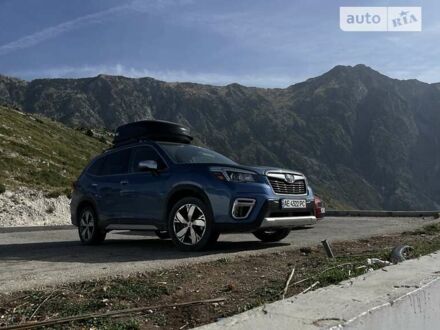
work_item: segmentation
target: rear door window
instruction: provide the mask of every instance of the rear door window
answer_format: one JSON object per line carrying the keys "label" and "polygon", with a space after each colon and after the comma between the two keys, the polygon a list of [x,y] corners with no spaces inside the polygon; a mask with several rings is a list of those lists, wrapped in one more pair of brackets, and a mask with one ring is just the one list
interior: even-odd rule
{"label": "rear door window", "polygon": [[160,170],[166,168],[166,165],[160,156],[152,147],[145,146],[141,147],[136,147],[134,150],[134,154],[132,164],[132,168],[133,172],[140,172],[138,168],[139,163],[142,161],[149,160],[153,160],[157,162],[159,171]]}
{"label": "rear door window", "polygon": [[89,174],[98,176],[101,175],[101,171],[104,163],[104,158],[106,157],[101,157],[93,162],[93,164],[88,168],[87,173]]}
{"label": "rear door window", "polygon": [[100,174],[103,175],[111,175],[124,174],[128,173],[129,169],[129,164],[131,149],[127,149],[119,151],[110,154],[104,157],[104,162],[101,169]]}

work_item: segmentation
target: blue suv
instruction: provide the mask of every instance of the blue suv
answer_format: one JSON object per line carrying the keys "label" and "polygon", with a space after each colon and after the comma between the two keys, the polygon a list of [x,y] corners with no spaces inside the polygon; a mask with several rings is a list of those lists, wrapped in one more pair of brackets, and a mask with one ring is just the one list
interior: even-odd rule
{"label": "blue suv", "polygon": [[313,225],[326,212],[319,198],[315,197],[304,175],[299,172],[270,167],[258,167],[241,165],[218,153],[208,149],[192,145],[188,129],[175,123],[159,121],[142,121],[118,127],[113,147],[91,161],[74,184],[71,203],[71,221],[78,229],[80,239],[85,244],[97,244],[104,240],[107,232],[114,230],[154,230],[160,238],[170,238],[179,249],[186,251],[200,250],[215,242],[222,232],[250,232],[264,242],[273,242],[281,240],[287,236],[292,228]]}

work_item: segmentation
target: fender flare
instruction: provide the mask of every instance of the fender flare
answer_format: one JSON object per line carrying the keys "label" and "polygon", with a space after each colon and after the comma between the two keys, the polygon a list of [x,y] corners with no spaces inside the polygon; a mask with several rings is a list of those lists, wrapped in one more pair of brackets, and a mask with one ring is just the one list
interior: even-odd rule
{"label": "fender flare", "polygon": [[96,202],[91,198],[86,196],[86,197],[81,198],[79,202],[77,204],[75,211],[75,218],[73,219],[71,219],[75,221],[74,225],[78,226],[78,213],[82,206],[86,204],[88,204],[92,206],[98,217],[99,217],[99,211]]}
{"label": "fender flare", "polygon": [[202,200],[208,208],[212,216],[214,216],[212,207],[211,202],[207,194],[201,187],[194,184],[180,184],[172,189],[167,195],[166,200],[163,217],[164,220],[167,221],[168,215],[172,207],[171,202],[175,196],[180,194],[184,192],[189,192],[196,196],[200,196]]}

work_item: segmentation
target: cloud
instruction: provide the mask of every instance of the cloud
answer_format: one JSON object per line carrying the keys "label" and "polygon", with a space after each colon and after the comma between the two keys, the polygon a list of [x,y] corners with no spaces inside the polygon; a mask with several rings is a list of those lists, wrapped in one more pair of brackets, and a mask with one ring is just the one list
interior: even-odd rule
{"label": "cloud", "polygon": [[11,42],[0,46],[0,55],[7,54],[16,50],[32,47],[46,40],[51,39],[69,31],[88,25],[101,22],[105,19],[119,12],[129,9],[125,4],[124,6],[113,7],[109,9],[95,13],[87,15],[50,27],[44,29]]}
{"label": "cloud", "polygon": [[285,87],[297,82],[301,81],[309,77],[293,77],[288,75],[260,74],[228,74],[209,72],[190,72],[183,70],[160,70],[158,71],[146,69],[140,69],[132,67],[128,67],[120,64],[114,65],[102,65],[92,66],[86,65],[78,67],[63,66],[63,67],[48,68],[39,70],[10,72],[9,74],[16,77],[61,78],[67,78],[93,77],[102,74],[117,75],[134,78],[150,77],[169,82],[193,82],[205,84],[222,85],[226,85],[232,83],[239,83],[247,86],[266,87]]}
{"label": "cloud", "polygon": [[67,32],[86,26],[103,22],[103,21],[112,17],[117,14],[127,12],[150,12],[159,11],[171,5],[184,5],[191,4],[192,0],[160,0],[148,1],[136,0],[127,4],[114,7],[98,12],[79,17],[39,31],[23,37],[16,40],[0,46],[0,56],[10,53],[17,50],[32,47],[42,42],[56,37]]}

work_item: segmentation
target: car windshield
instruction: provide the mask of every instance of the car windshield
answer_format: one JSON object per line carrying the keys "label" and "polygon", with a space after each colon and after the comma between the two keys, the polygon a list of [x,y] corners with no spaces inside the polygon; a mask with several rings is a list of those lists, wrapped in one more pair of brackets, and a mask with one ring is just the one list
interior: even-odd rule
{"label": "car windshield", "polygon": [[186,144],[163,143],[158,144],[163,148],[168,155],[175,163],[182,164],[190,164],[211,163],[222,164],[235,165],[236,163],[230,159],[218,153],[211,150],[200,147],[195,146]]}

